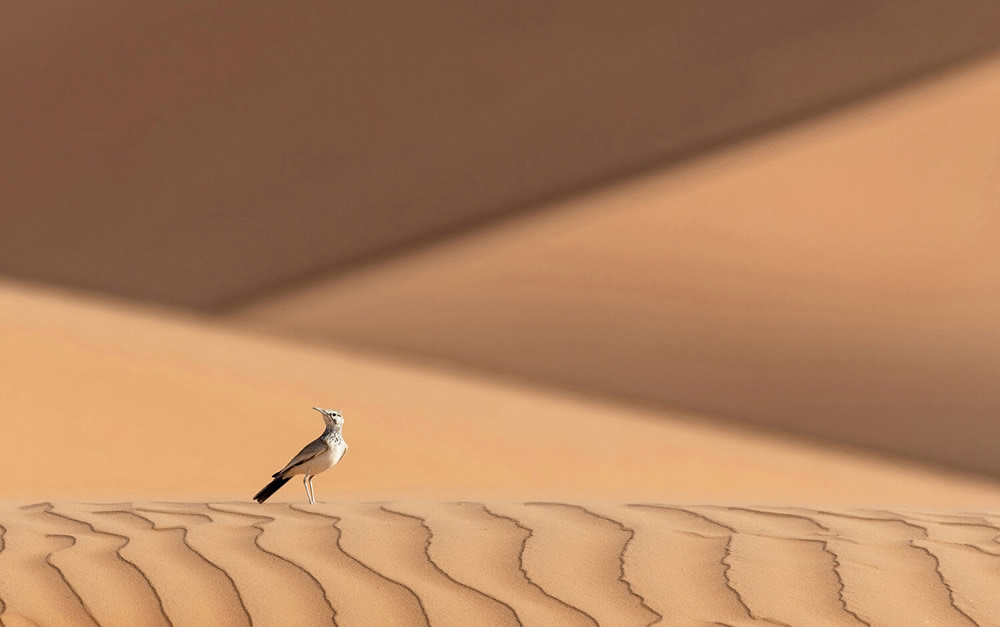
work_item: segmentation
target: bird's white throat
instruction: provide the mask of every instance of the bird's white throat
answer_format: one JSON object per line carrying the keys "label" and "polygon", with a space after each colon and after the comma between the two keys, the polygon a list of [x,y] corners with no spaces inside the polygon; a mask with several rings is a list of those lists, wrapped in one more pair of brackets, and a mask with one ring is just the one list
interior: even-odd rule
{"label": "bird's white throat", "polygon": [[342,431],[342,425],[330,425],[325,430],[321,437],[332,444],[335,444],[343,442]]}

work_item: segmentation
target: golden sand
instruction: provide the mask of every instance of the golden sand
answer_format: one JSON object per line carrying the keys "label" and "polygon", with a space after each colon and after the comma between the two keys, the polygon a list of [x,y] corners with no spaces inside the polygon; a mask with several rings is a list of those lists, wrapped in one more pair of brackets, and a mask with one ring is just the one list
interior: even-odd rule
{"label": "golden sand", "polygon": [[96,505],[56,503],[0,507],[0,621],[9,626],[44,624],[240,625],[250,623],[292,625],[647,625],[656,622],[671,625],[985,625],[1000,622],[997,602],[1000,516],[981,513],[960,515],[872,510],[823,511],[794,508],[736,508],[647,504],[609,505],[554,503],[333,502],[316,505],[139,502]]}
{"label": "golden sand", "polygon": [[[958,506],[975,507],[1000,501],[1000,487],[995,482],[808,442],[759,433],[690,415],[647,409],[388,358],[258,336],[188,318],[6,285],[0,289],[0,327],[3,435],[0,439],[0,499],[130,500],[136,498],[248,500],[302,445],[319,435],[323,422],[309,407],[321,405],[343,410],[349,452],[340,465],[315,479],[317,498],[397,499],[632,500],[746,503]],[[298,500],[305,490],[294,481],[274,497]]]}

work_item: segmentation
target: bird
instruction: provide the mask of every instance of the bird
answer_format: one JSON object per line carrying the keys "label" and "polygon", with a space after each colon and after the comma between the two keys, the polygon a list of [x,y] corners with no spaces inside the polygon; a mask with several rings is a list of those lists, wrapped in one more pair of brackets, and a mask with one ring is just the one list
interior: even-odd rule
{"label": "bird", "polygon": [[310,504],[316,504],[312,483],[313,476],[325,471],[338,463],[349,449],[342,436],[343,415],[338,411],[314,407],[312,408],[322,414],[325,425],[325,429],[319,437],[308,444],[280,470],[272,475],[273,479],[252,498],[258,503],[263,503],[294,476],[304,474],[303,481]]}

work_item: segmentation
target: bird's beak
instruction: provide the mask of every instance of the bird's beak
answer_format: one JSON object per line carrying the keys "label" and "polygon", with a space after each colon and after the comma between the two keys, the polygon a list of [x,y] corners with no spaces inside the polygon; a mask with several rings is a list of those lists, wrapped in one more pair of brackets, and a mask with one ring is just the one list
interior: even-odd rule
{"label": "bird's beak", "polygon": [[321,413],[323,413],[323,410],[319,407],[313,407],[313,409]]}

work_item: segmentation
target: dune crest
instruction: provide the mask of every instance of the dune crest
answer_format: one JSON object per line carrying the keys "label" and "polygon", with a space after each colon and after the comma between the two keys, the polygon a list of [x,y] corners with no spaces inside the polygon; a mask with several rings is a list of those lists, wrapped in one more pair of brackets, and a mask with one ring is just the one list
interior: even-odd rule
{"label": "dune crest", "polygon": [[1000,582],[1000,515],[639,504],[586,506],[566,503],[325,503],[315,506],[231,503],[0,504],[0,621],[7,626],[38,624],[213,624],[460,625],[472,621],[493,625],[597,624],[862,625],[979,625],[1000,623],[1000,611],[991,600]]}

